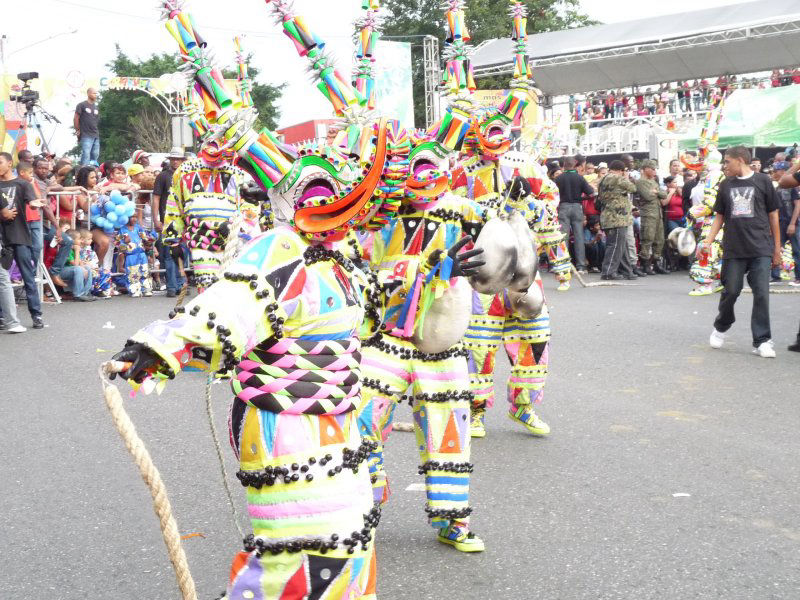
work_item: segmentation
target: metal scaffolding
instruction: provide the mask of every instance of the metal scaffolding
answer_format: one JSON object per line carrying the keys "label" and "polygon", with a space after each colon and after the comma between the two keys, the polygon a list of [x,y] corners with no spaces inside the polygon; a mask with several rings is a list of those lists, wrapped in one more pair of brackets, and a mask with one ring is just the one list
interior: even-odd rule
{"label": "metal scaffolding", "polygon": [[440,114],[437,90],[440,79],[440,64],[439,41],[435,36],[424,36],[423,43],[423,64],[425,99],[425,128],[430,127],[434,122],[438,121]]}

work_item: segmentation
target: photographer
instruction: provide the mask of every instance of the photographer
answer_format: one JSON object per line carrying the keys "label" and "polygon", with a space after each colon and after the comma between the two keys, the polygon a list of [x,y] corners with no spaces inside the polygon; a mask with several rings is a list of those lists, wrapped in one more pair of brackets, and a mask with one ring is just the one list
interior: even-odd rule
{"label": "photographer", "polygon": [[81,158],[80,163],[82,166],[91,162],[96,166],[98,163],[100,150],[99,129],[99,111],[96,102],[98,95],[97,91],[93,88],[87,89],[87,100],[82,102],[77,105],[73,122],[74,127],[81,149]]}

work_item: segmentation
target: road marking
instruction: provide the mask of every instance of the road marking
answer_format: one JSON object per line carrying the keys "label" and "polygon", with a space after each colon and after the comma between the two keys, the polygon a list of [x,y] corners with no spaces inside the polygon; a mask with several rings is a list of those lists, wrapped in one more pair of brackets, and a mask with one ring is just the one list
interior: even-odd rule
{"label": "road marking", "polygon": [[407,487],[405,491],[422,491],[424,492],[426,488],[424,483],[412,483]]}

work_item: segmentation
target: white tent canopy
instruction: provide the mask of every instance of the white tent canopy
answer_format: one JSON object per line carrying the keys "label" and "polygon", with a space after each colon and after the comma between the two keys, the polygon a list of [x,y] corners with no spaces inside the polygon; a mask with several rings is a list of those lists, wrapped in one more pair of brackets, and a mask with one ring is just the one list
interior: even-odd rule
{"label": "white tent canopy", "polygon": [[[760,0],[753,2],[668,16],[530,35],[528,43],[528,55],[531,60],[537,86],[546,95],[554,96],[587,91],[613,89],[690,79],[713,75],[757,72],[800,64],[800,0]],[[471,57],[476,76],[511,73],[513,65],[512,41],[508,39],[486,41],[477,48]]]}

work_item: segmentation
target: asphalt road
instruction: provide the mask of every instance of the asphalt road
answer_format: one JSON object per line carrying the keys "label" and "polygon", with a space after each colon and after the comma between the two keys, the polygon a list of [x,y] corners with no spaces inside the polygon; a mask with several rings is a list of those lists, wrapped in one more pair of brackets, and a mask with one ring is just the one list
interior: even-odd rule
{"label": "asphalt road", "polygon": [[[485,554],[465,555],[437,543],[424,518],[412,434],[395,432],[388,445],[388,466],[394,494],[379,528],[379,598],[396,600],[527,599],[794,599],[800,597],[800,483],[798,458],[800,355],[785,352],[800,319],[800,295],[772,295],[773,332],[778,352],[776,361],[752,356],[748,320],[750,296],[743,296],[738,305],[740,318],[722,351],[706,346],[717,298],[690,298],[685,275],[648,278],[642,286],[553,291],[553,280],[546,281],[554,326],[550,376],[540,413],[554,430],[548,439],[534,439],[505,418],[502,401],[488,415],[488,437],[473,444],[473,528],[488,544]],[[101,396],[96,369],[138,326],[167,313],[171,302],[162,297],[46,307],[47,329],[0,338],[3,373],[0,391],[0,599],[177,598],[178,593],[148,493],[112,425]],[[197,534],[184,543],[201,598],[211,598],[223,590],[231,557],[240,547],[225,496],[204,410],[204,378],[189,374],[171,383],[162,396],[138,396],[126,405],[165,480],[182,534]],[[215,422],[225,439],[228,390],[225,384],[214,386]],[[500,397],[508,370],[502,361],[497,376]],[[233,488],[243,513],[244,494],[234,479]],[[223,439],[228,469],[235,472],[232,455]],[[408,406],[399,411],[400,418],[410,419]]]}

